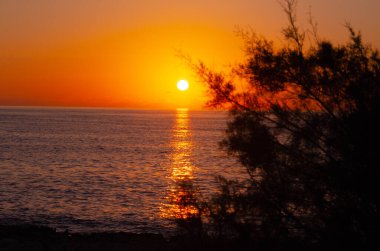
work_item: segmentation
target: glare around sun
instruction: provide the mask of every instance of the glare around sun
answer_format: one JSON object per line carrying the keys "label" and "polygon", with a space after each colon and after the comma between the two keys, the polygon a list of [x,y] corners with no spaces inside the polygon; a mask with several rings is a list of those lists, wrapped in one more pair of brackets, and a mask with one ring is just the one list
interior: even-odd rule
{"label": "glare around sun", "polygon": [[188,81],[184,80],[181,80],[177,82],[177,88],[182,91],[186,91],[187,90],[189,86]]}

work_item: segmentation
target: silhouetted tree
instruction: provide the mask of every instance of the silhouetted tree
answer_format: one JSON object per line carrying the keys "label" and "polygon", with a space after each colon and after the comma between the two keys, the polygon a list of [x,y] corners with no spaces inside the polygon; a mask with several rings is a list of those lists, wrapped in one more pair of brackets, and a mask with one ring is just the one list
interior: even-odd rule
{"label": "silhouetted tree", "polygon": [[[282,5],[290,23],[283,31],[285,44],[279,48],[269,41],[250,32],[240,32],[246,43],[247,60],[229,74],[216,72],[206,67],[203,63],[193,64],[198,74],[207,85],[210,96],[209,107],[228,107],[231,115],[226,137],[221,144],[229,153],[239,158],[251,178],[246,183],[221,180],[221,193],[208,203],[207,215],[215,233],[244,239],[282,244],[287,243],[300,243],[322,247],[326,245],[366,245],[380,240],[380,153],[379,149],[380,69],[380,58],[377,51],[362,43],[362,36],[347,25],[350,36],[349,42],[340,46],[317,38],[315,31],[313,43],[306,43],[307,33],[297,26],[294,0],[285,0]],[[313,30],[317,27],[311,22]]]}

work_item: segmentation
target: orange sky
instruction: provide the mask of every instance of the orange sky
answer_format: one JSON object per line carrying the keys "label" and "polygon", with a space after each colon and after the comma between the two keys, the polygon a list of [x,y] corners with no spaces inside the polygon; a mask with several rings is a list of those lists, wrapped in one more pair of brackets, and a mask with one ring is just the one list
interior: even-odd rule
{"label": "orange sky", "polygon": [[[235,25],[245,27],[249,26],[259,33],[270,37],[276,41],[280,41],[282,28],[287,21],[276,0],[195,0],[189,1],[167,0],[144,0],[138,1],[116,0],[68,0],[62,1],[40,0],[0,0],[0,105],[75,106],[126,107],[132,108],[169,109],[184,107],[195,109],[202,108],[205,98],[200,84],[196,82],[196,77],[181,59],[176,56],[176,51],[181,50],[196,59],[201,59],[216,69],[220,69],[231,63],[237,63],[242,56],[240,40],[234,35]],[[354,27],[361,30],[365,40],[370,42],[378,49],[380,44],[380,32],[377,26],[380,22],[380,0],[299,0],[298,10],[300,23],[306,27],[307,13],[311,5],[313,15],[319,24],[319,29],[322,36],[341,43],[347,39],[347,33],[343,26],[349,20]],[[181,79],[187,79],[190,83],[189,91],[181,92],[176,89],[176,82]]]}

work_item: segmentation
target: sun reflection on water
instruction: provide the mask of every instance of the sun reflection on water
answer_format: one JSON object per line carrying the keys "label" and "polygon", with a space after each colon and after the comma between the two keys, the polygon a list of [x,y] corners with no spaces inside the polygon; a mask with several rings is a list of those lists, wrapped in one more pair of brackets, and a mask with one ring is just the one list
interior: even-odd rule
{"label": "sun reflection on water", "polygon": [[171,143],[172,153],[170,157],[171,159],[171,165],[168,174],[170,181],[166,198],[166,203],[161,208],[161,217],[168,218],[187,218],[197,213],[198,212],[194,204],[194,199],[195,201],[193,182],[194,178],[193,173],[195,168],[192,163],[191,157],[193,146],[192,138],[189,122],[190,122],[188,109],[176,109],[176,119],[173,128],[173,138]]}

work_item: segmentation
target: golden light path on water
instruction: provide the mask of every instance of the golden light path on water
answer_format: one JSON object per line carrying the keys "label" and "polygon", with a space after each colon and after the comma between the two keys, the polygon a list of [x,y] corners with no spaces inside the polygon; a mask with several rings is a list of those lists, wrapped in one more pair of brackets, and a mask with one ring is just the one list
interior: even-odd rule
{"label": "golden light path on water", "polygon": [[189,113],[188,109],[177,109],[175,123],[173,127],[173,132],[171,145],[172,149],[170,170],[168,173],[168,177],[170,180],[166,200],[166,204],[163,204],[161,208],[161,217],[168,218],[187,218],[192,215],[197,213],[197,210],[192,203],[194,199],[193,174],[195,168],[192,164],[191,157],[193,146],[189,122]]}

